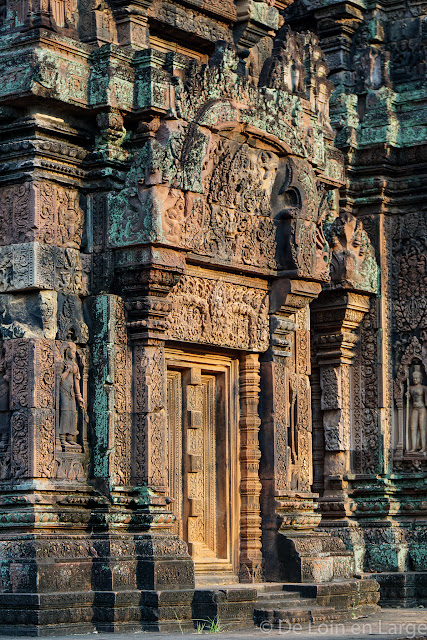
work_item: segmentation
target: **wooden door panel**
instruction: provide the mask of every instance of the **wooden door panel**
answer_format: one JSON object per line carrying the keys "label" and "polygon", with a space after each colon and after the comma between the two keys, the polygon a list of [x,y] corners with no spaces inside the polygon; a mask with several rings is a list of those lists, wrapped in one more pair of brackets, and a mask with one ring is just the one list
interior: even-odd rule
{"label": "wooden door panel", "polygon": [[187,367],[180,370],[168,370],[167,378],[168,418],[168,440],[167,459],[170,497],[174,498],[170,509],[178,516],[175,531],[186,540],[195,562],[211,563],[225,562],[229,556],[230,506],[229,486],[228,435],[225,384],[224,372],[202,372],[200,367]]}

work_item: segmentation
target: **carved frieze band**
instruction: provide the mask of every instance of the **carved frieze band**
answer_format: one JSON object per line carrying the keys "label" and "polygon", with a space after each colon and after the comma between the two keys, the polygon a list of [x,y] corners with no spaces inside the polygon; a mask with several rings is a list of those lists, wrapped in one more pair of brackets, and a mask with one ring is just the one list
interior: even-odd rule
{"label": "carved frieze band", "polygon": [[188,275],[184,275],[169,295],[172,306],[168,321],[168,336],[175,340],[196,342],[252,351],[265,351],[268,347],[269,324],[268,317],[268,297],[265,290],[233,283],[219,278],[213,279]]}

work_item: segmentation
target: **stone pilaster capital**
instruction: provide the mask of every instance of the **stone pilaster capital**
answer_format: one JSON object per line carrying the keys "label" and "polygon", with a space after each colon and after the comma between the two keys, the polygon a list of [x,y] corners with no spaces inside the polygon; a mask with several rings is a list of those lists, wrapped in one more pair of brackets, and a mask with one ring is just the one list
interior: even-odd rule
{"label": "stone pilaster capital", "polygon": [[288,317],[309,304],[318,296],[321,290],[321,286],[319,283],[302,280],[292,280],[285,278],[279,278],[273,282],[270,295],[270,313],[274,314],[280,311],[281,314]]}
{"label": "stone pilaster capital", "polygon": [[338,290],[324,290],[312,305],[311,310],[312,325],[316,335],[316,342],[318,359],[320,365],[341,364],[351,364],[355,355],[354,351],[358,340],[356,331],[369,309],[369,296]]}
{"label": "stone pilaster capital", "polygon": [[151,342],[164,341],[164,335],[167,325],[166,319],[171,309],[171,303],[167,298],[170,291],[178,282],[184,270],[184,261],[181,255],[171,251],[147,247],[142,250],[136,251],[126,251],[116,256],[115,274],[116,278],[116,287],[126,301],[127,322],[130,338],[135,341]]}

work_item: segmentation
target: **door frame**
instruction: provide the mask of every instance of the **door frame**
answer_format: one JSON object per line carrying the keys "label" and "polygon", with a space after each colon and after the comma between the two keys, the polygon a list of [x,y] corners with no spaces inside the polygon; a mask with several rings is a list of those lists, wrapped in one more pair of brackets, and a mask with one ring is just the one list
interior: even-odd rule
{"label": "door frame", "polygon": [[219,559],[215,563],[199,559],[195,560],[195,575],[217,573],[222,574],[233,574],[237,578],[239,571],[240,532],[240,440],[239,421],[240,417],[239,394],[239,358],[220,354],[204,354],[168,347],[164,349],[167,370],[184,371],[192,367],[197,367],[201,369],[202,374],[209,374],[224,375],[224,396],[226,435],[226,459],[225,466],[228,476],[228,481],[224,484],[229,487],[226,495],[227,507],[227,551],[225,560]]}

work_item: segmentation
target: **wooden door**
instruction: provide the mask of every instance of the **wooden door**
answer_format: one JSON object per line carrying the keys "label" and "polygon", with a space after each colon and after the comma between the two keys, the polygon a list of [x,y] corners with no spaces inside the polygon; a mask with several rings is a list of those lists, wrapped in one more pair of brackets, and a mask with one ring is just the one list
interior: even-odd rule
{"label": "wooden door", "polygon": [[235,422],[230,406],[229,379],[229,367],[212,367],[176,361],[169,363],[167,379],[168,389],[168,442],[167,459],[170,497],[175,501],[170,505],[177,517],[176,532],[188,543],[189,551],[195,562],[196,572],[233,572],[237,550],[235,546],[235,517],[238,512],[236,465],[230,461],[230,453],[233,449],[238,462]]}

